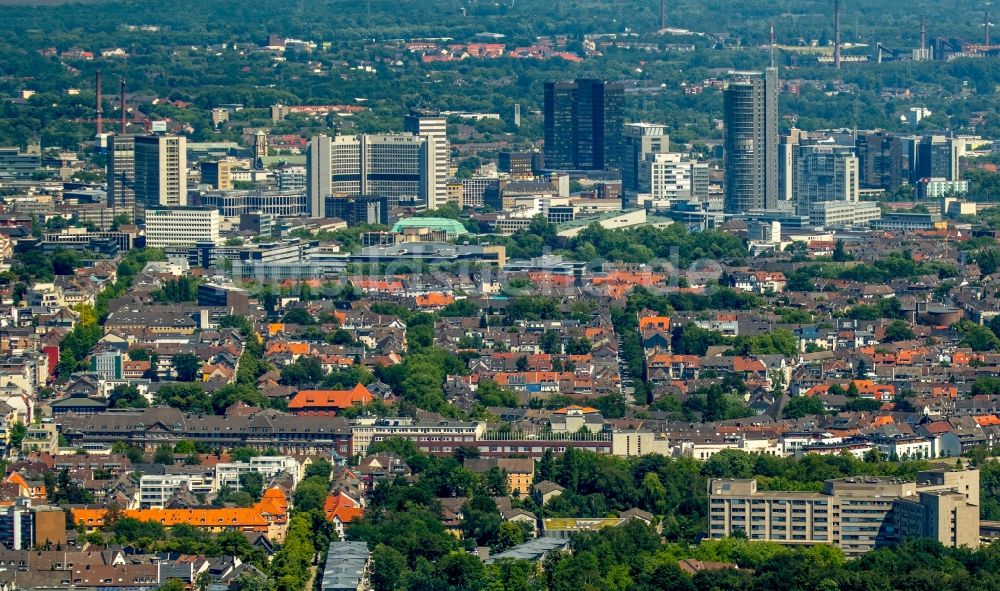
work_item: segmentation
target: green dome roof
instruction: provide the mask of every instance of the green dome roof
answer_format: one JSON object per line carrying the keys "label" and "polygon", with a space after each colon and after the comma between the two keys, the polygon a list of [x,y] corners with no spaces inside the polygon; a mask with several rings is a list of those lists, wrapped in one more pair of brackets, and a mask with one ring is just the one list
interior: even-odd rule
{"label": "green dome roof", "polygon": [[444,231],[449,236],[457,236],[469,233],[465,227],[458,221],[453,219],[433,217],[413,217],[398,220],[392,228],[392,232],[401,232],[407,228],[427,228],[438,231]]}

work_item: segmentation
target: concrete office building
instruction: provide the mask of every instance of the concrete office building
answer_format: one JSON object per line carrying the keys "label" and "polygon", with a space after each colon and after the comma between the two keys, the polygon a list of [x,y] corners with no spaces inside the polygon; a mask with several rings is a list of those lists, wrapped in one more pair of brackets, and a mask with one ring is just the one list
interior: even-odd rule
{"label": "concrete office building", "polygon": [[638,193],[640,163],[649,155],[669,152],[669,136],[666,131],[666,125],[643,123],[629,123],[624,126],[623,141],[623,155],[621,172],[622,178],[622,190],[626,197],[631,193]]}
{"label": "concrete office building", "polygon": [[794,194],[796,205],[796,210],[799,215],[808,215],[811,204],[826,201],[857,202],[859,198],[859,183],[858,160],[854,153],[854,147],[820,144],[816,145],[802,145],[794,147]]}
{"label": "concrete office building", "polygon": [[780,136],[778,151],[778,181],[779,191],[777,202],[778,207],[794,205],[795,193],[794,183],[795,151],[796,147],[800,145],[805,134],[802,130],[792,128],[787,135]]}
{"label": "concrete office building", "polygon": [[280,191],[296,191],[304,193],[307,191],[308,181],[307,169],[302,166],[287,166],[276,171],[277,186]]}
{"label": "concrete office building", "polygon": [[737,214],[756,209],[770,209],[775,207],[778,196],[778,134],[777,69],[772,67],[763,72],[735,72],[730,75],[724,91],[725,212]]}
{"label": "concrete office building", "polygon": [[265,190],[230,190],[226,191],[209,191],[201,194],[201,202],[203,206],[217,208],[222,217],[238,217],[255,212],[271,215],[277,217],[299,217],[308,213],[305,195],[301,191]]}
{"label": "concrete office building", "polygon": [[109,136],[108,141],[107,172],[107,207],[115,209],[132,209],[135,204],[135,163],[134,140],[133,136]]}
{"label": "concrete office building", "polygon": [[890,179],[891,190],[897,189],[901,186],[914,184],[917,180],[918,160],[918,148],[921,140],[919,136],[893,136],[890,148],[890,160],[891,164]]}
{"label": "concrete office building", "polygon": [[232,163],[224,160],[221,161],[213,161],[203,162],[200,164],[201,180],[201,184],[208,185],[215,190],[233,190]]}
{"label": "concrete office building", "polygon": [[144,208],[160,206],[174,207],[187,205],[187,171],[186,138],[172,135],[134,136],[135,188],[135,201],[137,206]]}
{"label": "concrete office building", "polygon": [[41,151],[39,145],[29,146],[28,151],[22,152],[18,147],[0,147],[0,178],[6,177],[17,179],[30,179],[38,172],[42,165]]}
{"label": "concrete office building", "polygon": [[[397,206],[401,197],[416,197],[426,203],[428,198],[437,194],[436,161],[434,142],[425,137],[413,135],[360,135],[339,137],[315,136],[310,142],[307,161],[309,183],[307,188],[310,216],[316,218],[326,217],[324,207],[326,197],[341,195],[385,195],[391,208]],[[442,186],[447,197],[446,181]]]}
{"label": "concrete office building", "polygon": [[864,477],[827,480],[821,492],[759,491],[755,479],[714,479],[709,481],[709,537],[716,539],[741,531],[751,540],[769,541],[793,545],[830,544],[838,546],[849,556],[857,556],[876,548],[914,537],[930,537],[949,547],[977,547],[979,539],[979,470],[931,470],[918,473],[916,482],[897,479]]}
{"label": "concrete office building", "polygon": [[426,206],[430,209],[435,209],[447,203],[447,182],[450,175],[450,145],[447,134],[447,119],[436,112],[416,109],[410,112],[404,119],[404,131],[425,138],[434,155],[433,166],[433,192],[427,196]]}
{"label": "concrete office building", "polygon": [[172,208],[157,207],[147,209],[145,219],[145,230],[146,244],[150,247],[187,246],[203,243],[219,244],[220,240],[220,215],[217,209],[209,207],[178,207]]}
{"label": "concrete office building", "polygon": [[543,102],[545,167],[551,170],[620,170],[622,162],[622,149],[624,85],[616,83],[609,83],[593,79],[579,79],[574,82],[546,82]]}

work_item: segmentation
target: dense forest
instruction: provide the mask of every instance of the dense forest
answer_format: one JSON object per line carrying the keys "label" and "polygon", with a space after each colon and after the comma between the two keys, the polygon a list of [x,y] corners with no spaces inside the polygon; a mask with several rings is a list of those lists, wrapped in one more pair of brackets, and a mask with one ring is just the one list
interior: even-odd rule
{"label": "dense forest", "polygon": [[[506,122],[476,124],[487,140],[494,133],[524,144],[541,136],[534,111],[541,107],[541,85],[547,79],[589,76],[632,81],[643,92],[629,93],[627,118],[667,123],[676,142],[714,141],[721,137],[712,120],[721,117],[721,97],[717,90],[686,96],[681,85],[697,83],[731,69],[766,65],[771,18],[775,20],[776,41],[782,45],[828,45],[832,36],[831,1],[683,1],[668,3],[667,25],[695,32],[656,35],[658,3],[654,0],[578,1],[505,0],[497,3],[451,0],[279,2],[187,1],[169,3],[97,2],[51,6],[0,6],[0,17],[17,35],[0,39],[0,96],[13,97],[27,89],[37,93],[23,103],[5,101],[0,107],[0,144],[21,145],[40,140],[43,145],[71,148],[88,139],[92,129],[93,75],[99,69],[105,74],[106,116],[112,113],[115,81],[124,76],[131,92],[168,99],[140,106],[149,117],[174,119],[191,125],[193,140],[237,139],[239,130],[213,130],[207,108],[237,102],[249,107],[241,117],[279,133],[311,133],[335,124],[360,131],[398,130],[407,107],[426,104],[443,110],[483,110],[501,113]],[[995,112],[1000,71],[988,60],[851,64],[840,72],[816,64],[815,57],[790,51],[777,54],[786,79],[808,80],[799,93],[782,96],[783,126],[822,127],[901,128],[898,116],[911,103],[929,107],[935,113],[924,126],[988,134],[1000,131],[992,117],[975,129],[970,122],[974,112]],[[945,4],[920,0],[899,11],[897,3],[884,0],[843,2],[843,40],[864,46],[844,50],[849,54],[871,54],[876,40],[905,51],[919,43],[919,15],[926,15],[932,36],[981,39],[981,3],[967,0]],[[500,40],[511,47],[534,44],[540,35],[566,36],[566,50],[582,53],[583,35],[612,34],[655,44],[693,44],[695,52],[649,52],[609,47],[577,64],[560,59],[481,59],[425,64],[394,40],[441,37],[459,42],[482,41],[484,31],[505,36]],[[309,121],[295,116],[279,125],[271,124],[266,108],[275,103],[353,103],[360,97],[371,110],[348,120]],[[270,34],[317,42],[316,51],[287,51],[281,61],[256,50]],[[506,123],[515,102],[526,107],[526,123],[520,130]],[[893,88],[914,88],[911,99],[882,99],[881,92]],[[101,57],[101,51],[122,48],[129,57]],[[64,53],[72,50],[93,51],[95,59]]]}

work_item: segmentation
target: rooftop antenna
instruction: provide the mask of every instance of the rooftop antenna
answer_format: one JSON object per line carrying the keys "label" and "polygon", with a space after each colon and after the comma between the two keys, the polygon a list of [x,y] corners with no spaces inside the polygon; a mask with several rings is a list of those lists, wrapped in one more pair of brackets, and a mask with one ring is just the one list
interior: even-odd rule
{"label": "rooftop antenna", "polygon": [[100,69],[96,73],[96,106],[96,135],[101,136],[103,132],[102,90],[101,75]]}
{"label": "rooftop antenna", "polygon": [[775,66],[775,36],[774,19],[772,18],[770,22],[770,65],[773,69]]}
{"label": "rooftop antenna", "polygon": [[121,134],[126,135],[127,131],[126,110],[126,83],[124,77],[120,81],[120,94],[121,116]]}
{"label": "rooftop antenna", "polygon": [[835,0],[834,7],[835,12],[834,17],[835,36],[834,43],[834,65],[836,69],[841,69],[841,26],[840,22],[841,0]]}

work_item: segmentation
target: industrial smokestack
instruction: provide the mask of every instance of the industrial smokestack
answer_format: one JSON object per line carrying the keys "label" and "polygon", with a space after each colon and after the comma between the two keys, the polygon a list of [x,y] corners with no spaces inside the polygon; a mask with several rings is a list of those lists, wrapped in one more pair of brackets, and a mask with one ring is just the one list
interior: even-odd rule
{"label": "industrial smokestack", "polygon": [[921,34],[921,43],[920,47],[922,51],[926,50],[927,46],[926,25],[924,16],[921,16],[920,20]]}
{"label": "industrial smokestack", "polygon": [[834,68],[841,69],[841,35],[840,12],[841,0],[835,0],[835,4],[834,8],[835,12],[834,17],[835,36],[834,41]]}
{"label": "industrial smokestack", "polygon": [[985,42],[985,46],[989,47],[991,43],[990,34],[990,23],[989,10],[990,4],[988,1],[985,6],[984,13],[984,20]]}
{"label": "industrial smokestack", "polygon": [[660,0],[659,7],[659,31],[665,29],[666,22],[665,21],[666,16],[665,15],[665,0]]}
{"label": "industrial smokestack", "polygon": [[96,136],[101,136],[103,132],[103,125],[102,94],[102,90],[101,73],[98,69],[96,73],[96,106]]}
{"label": "industrial smokestack", "polygon": [[126,135],[127,131],[126,110],[126,83],[123,77],[120,82],[120,96],[121,118],[121,135]]}

